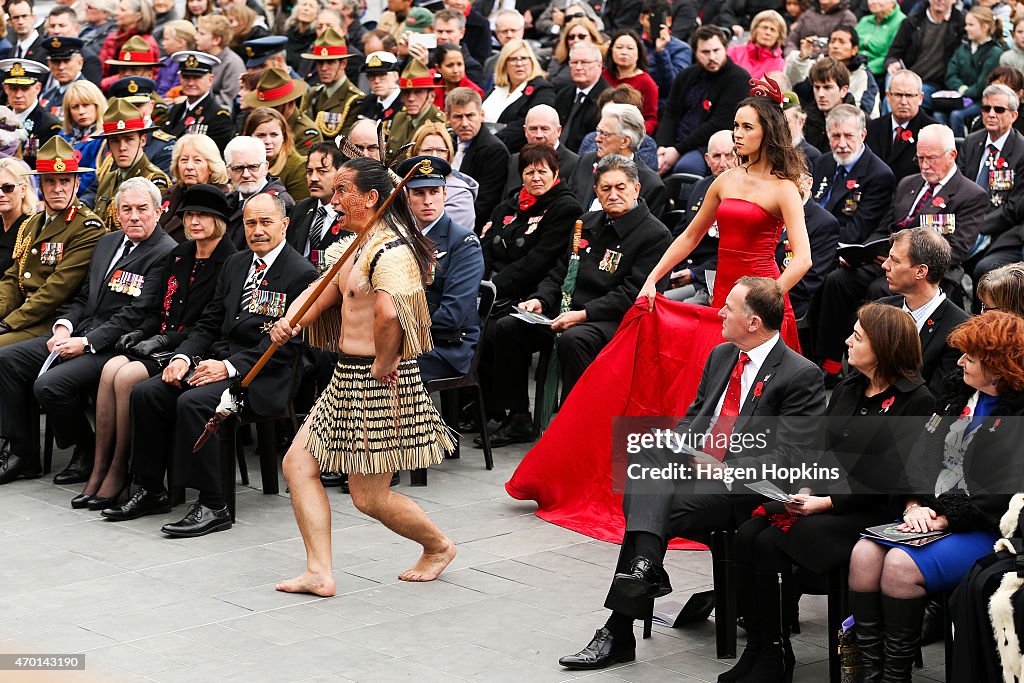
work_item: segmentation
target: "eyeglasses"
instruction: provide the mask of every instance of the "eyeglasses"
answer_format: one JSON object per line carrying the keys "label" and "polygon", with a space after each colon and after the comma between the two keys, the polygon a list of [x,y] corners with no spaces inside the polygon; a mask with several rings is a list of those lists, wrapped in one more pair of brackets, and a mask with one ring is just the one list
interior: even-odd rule
{"label": "eyeglasses", "polygon": [[572,60],[568,62],[569,66],[574,68],[579,67],[584,67],[591,64],[596,64],[600,63],[600,60]]}
{"label": "eyeglasses", "polygon": [[941,159],[946,156],[947,152],[946,154],[938,155],[931,155],[927,156],[917,155],[916,158],[918,165],[926,163],[930,165],[934,164]]}
{"label": "eyeglasses", "polygon": [[580,34],[567,34],[567,41],[580,40],[588,40],[591,36],[587,33]]}
{"label": "eyeglasses", "polygon": [[907,93],[895,92],[889,91],[887,95],[897,100],[904,99],[908,100],[913,99],[919,97],[922,93]]}
{"label": "eyeglasses", "polygon": [[595,137],[601,138],[605,138],[613,136],[620,135],[620,133],[601,130],[599,127],[595,131]]}
{"label": "eyeglasses", "polygon": [[994,306],[989,306],[983,303],[982,302],[981,309],[981,313],[983,313],[987,311],[997,311],[1002,310],[998,307]]}
{"label": "eyeglasses", "polygon": [[229,168],[233,173],[240,175],[247,171],[254,174],[262,167],[264,162],[260,162],[262,163],[230,165]]}
{"label": "eyeglasses", "polygon": [[441,148],[430,148],[422,147],[418,153],[419,155],[434,156],[443,159],[448,159],[449,151],[447,147]]}
{"label": "eyeglasses", "polygon": [[20,184],[14,184],[8,183],[0,185],[0,192],[7,195],[12,194],[19,185]]}
{"label": "eyeglasses", "polygon": [[522,64],[529,63],[531,60],[529,56],[514,56],[507,59],[507,63],[514,64]]}
{"label": "eyeglasses", "polygon": [[567,22],[574,20],[583,19],[586,17],[585,13],[574,13],[570,15],[566,15],[564,19]]}
{"label": "eyeglasses", "polygon": [[992,111],[999,115],[1005,114],[1005,113],[1010,110],[1006,107],[993,105],[984,104],[980,106],[983,113],[988,113]]}

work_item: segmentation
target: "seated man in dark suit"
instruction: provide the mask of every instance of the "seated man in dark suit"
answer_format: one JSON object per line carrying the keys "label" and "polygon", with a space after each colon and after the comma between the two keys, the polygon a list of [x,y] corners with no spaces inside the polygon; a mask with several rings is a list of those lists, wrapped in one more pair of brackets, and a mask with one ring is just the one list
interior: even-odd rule
{"label": "seated man in dark suit", "polygon": [[584,137],[595,129],[597,117],[597,101],[600,94],[610,86],[602,77],[603,56],[599,48],[593,43],[586,41],[579,41],[570,48],[569,55],[570,73],[574,84],[563,88],[556,94],[555,109],[560,113],[562,128],[559,140],[572,151],[577,153]]}
{"label": "seated man in dark suit", "polygon": [[319,143],[312,147],[306,162],[306,181],[311,196],[297,203],[291,214],[291,219],[288,225],[286,240],[291,247],[304,256],[322,273],[326,268],[321,254],[330,246],[351,233],[336,228],[338,215],[330,201],[334,193],[334,181],[338,170],[346,158],[334,141]]}
{"label": "seated man in dark suit", "polygon": [[[527,144],[543,144],[555,148],[559,166],[559,176],[562,182],[566,183],[570,182],[579,159],[578,155],[567,146],[559,142],[562,131],[557,112],[552,106],[541,104],[530,109],[525,118],[524,127]],[[523,185],[522,177],[518,170],[519,166],[519,151],[509,158],[507,177],[503,195],[506,199],[513,191],[518,192]]]}
{"label": "seated man in dark suit", "polygon": [[478,93],[469,88],[455,88],[444,98],[449,127],[454,131],[457,138],[452,167],[479,182],[479,189],[474,205],[476,213],[476,224],[474,228],[478,233],[487,221],[494,207],[501,202],[503,190],[505,186],[509,153],[504,144],[483,125],[482,101]]}
{"label": "seated man in dark suit", "polygon": [[922,81],[918,75],[908,70],[901,70],[892,76],[885,94],[892,112],[868,122],[866,143],[870,149],[884,161],[893,172],[896,182],[919,171],[915,158],[916,142],[920,129],[935,122],[921,107],[924,95]]}
{"label": "seated man in dark suit", "polygon": [[[828,275],[835,267],[840,228],[838,220],[830,213],[816,203],[810,195],[811,177],[805,176],[806,185],[801,187],[804,198],[804,216],[808,238],[810,243],[813,265],[788,293],[795,317],[799,320],[807,314],[815,293]],[[793,255],[785,226],[782,231],[776,253],[776,261],[782,273],[787,268]]]}
{"label": "seated man in dark suit", "polygon": [[494,386],[487,388],[497,400],[494,411],[507,410],[509,414],[491,438],[491,447],[534,440],[535,434],[529,410],[528,380],[531,357],[534,352],[551,347],[556,332],[561,333],[557,349],[561,371],[562,397],[566,396],[589,365],[610,340],[626,312],[638,296],[640,288],[671,241],[669,230],[651,213],[642,197],[637,163],[614,153],[597,163],[593,181],[603,210],[583,215],[582,237],[588,244],[579,251],[578,273],[569,311],[561,312],[562,288],[568,268],[570,249],[554,269],[538,286],[536,293],[520,304],[520,308],[554,319],[550,326],[531,324],[511,316],[504,316],[496,322],[495,357],[503,361],[496,365]]}
{"label": "seated man in dark suit", "polygon": [[[227,529],[233,525],[221,489],[219,439],[215,433],[196,454],[193,445],[227,389],[250,371],[270,344],[269,328],[316,277],[316,269],[284,241],[288,223],[282,198],[261,193],[245,203],[244,224],[249,249],[229,257],[220,273],[212,304],[179,347],[163,372],[137,385],[132,392],[132,470],[141,487],[124,506],[104,510],[101,515],[115,522],[171,510],[163,480],[169,459],[174,456],[173,485],[199,489],[199,497],[182,520],[162,526],[162,532],[175,537],[193,537]],[[249,386],[245,398],[246,408],[259,415],[278,415],[286,410],[295,357],[302,352],[302,340],[295,340],[282,346]]]}
{"label": "seated man in dark suit", "polygon": [[[811,446],[814,430],[814,419],[825,412],[825,394],[820,369],[782,343],[779,333],[784,317],[784,293],[771,278],[742,277],[732,289],[719,315],[723,318],[723,336],[729,341],[714,348],[704,367],[697,394],[675,431],[721,462],[701,463],[710,471],[721,472],[721,468],[773,464],[787,466],[799,461],[801,450]],[[733,483],[731,494],[722,480],[690,478],[643,480],[636,478],[638,469],[664,467],[680,458],[692,468],[689,458],[660,449],[643,449],[630,457],[623,503],[627,529],[605,605],[613,614],[581,652],[561,658],[558,663],[570,669],[597,669],[636,658],[632,622],[650,615],[654,599],[672,591],[663,562],[668,543],[675,537],[705,540],[712,531],[736,529],[764,499]],[[727,444],[749,444],[752,435],[763,435],[756,447],[741,449]],[[702,437],[709,436],[712,449]]]}
{"label": "seated man in dark suit", "polygon": [[[716,221],[683,263],[687,266],[673,272],[669,282],[669,289],[664,295],[671,299],[701,305],[709,305],[710,299],[706,270],[715,271],[717,264],[719,235]],[[708,142],[705,162],[711,170],[710,174],[692,187],[683,217],[677,225],[670,227],[674,238],[683,233],[699,211],[713,181],[724,171],[738,165],[731,131],[723,130],[713,134]]]}
{"label": "seated man in dark suit", "polygon": [[413,166],[425,160],[430,162],[429,167],[422,167],[407,185],[410,210],[419,230],[434,243],[437,260],[433,280],[425,289],[431,320],[431,334],[435,348],[417,357],[424,384],[435,379],[458,377],[468,372],[480,334],[480,322],[477,309],[477,297],[484,270],[484,262],[479,240],[471,228],[454,223],[445,213],[446,179],[452,169],[447,162],[436,157],[418,156],[403,162],[397,170],[404,177]]}
{"label": "seated man in dark suit", "polygon": [[839,241],[851,244],[861,244],[876,227],[892,202],[892,194],[895,184],[892,172],[864,143],[866,133],[864,112],[853,105],[839,104],[829,112],[826,123],[831,152],[821,156],[814,164],[812,190],[814,199],[840,222]]}
{"label": "seated man in dark suit", "polygon": [[640,196],[645,199],[650,213],[656,217],[660,216],[666,200],[666,194],[664,184],[656,172],[647,167],[635,154],[645,134],[644,120],[640,111],[635,105],[609,103],[602,109],[602,116],[597,128],[597,151],[585,154],[580,158],[572,178],[572,188],[577,199],[584,211],[598,211],[601,207],[595,192],[595,167],[601,159],[613,154],[623,156],[636,162],[641,186]]}
{"label": "seated man in dark suit", "polygon": [[[158,225],[161,202],[160,191],[146,178],[133,178],[123,182],[114,201],[122,229],[102,236],[97,244],[87,274],[69,309],[55,322],[52,333],[0,349],[0,428],[7,445],[0,452],[0,483],[7,483],[21,476],[36,477],[42,472],[30,441],[29,406],[34,394],[54,431],[59,448],[75,447],[69,466],[55,477],[55,484],[84,483],[91,475],[96,438],[85,411],[88,396],[95,393],[104,364],[115,355],[114,346],[122,335],[139,327],[151,307],[155,306],[163,288],[160,272],[166,254],[177,244]],[[52,353],[60,358],[41,375],[39,371]]]}
{"label": "seated man in dark suit", "polygon": [[948,299],[939,286],[950,264],[951,249],[949,243],[935,231],[927,228],[916,227],[902,230],[892,235],[889,255],[882,265],[888,287],[896,296],[880,298],[878,302],[900,307],[912,316],[920,334],[923,358],[922,376],[934,396],[941,396],[943,379],[957,369],[957,362],[962,352],[947,344],[946,339],[951,331],[970,316]]}
{"label": "seated man in dark suit", "polygon": [[[950,268],[944,280],[955,288],[964,274],[961,263],[974,245],[988,206],[988,195],[956,167],[955,141],[952,131],[944,125],[933,124],[922,129],[918,136],[917,156],[922,172],[905,178],[896,189],[892,207],[867,241],[888,238],[893,232],[912,227],[926,227],[942,234],[951,246]],[[811,308],[812,324],[816,332],[813,356],[831,376],[841,372],[841,359],[846,349],[844,340],[852,328],[855,312],[861,302],[892,295],[879,264],[885,260],[880,257],[874,262],[854,267],[840,259],[840,266],[825,279]]]}

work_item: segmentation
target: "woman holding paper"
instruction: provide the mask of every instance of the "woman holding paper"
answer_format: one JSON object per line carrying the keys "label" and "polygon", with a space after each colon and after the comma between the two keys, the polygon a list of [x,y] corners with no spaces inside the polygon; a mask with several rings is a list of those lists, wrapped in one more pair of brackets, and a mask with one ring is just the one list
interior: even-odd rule
{"label": "woman holding paper", "polygon": [[746,648],[734,668],[719,677],[719,681],[778,681],[791,674],[795,662],[785,630],[781,629],[783,606],[779,588],[779,573],[788,574],[793,563],[820,575],[846,564],[862,530],[892,518],[887,495],[877,495],[904,477],[902,467],[927,416],[932,412],[934,400],[920,375],[922,355],[918,332],[911,316],[899,308],[871,302],[860,308],[854,330],[847,340],[850,366],[857,371],[834,389],[814,450],[804,461],[821,466],[839,465],[839,477],[830,481],[806,482],[800,493],[790,497],[792,504],[769,503],[757,509],[752,518],[738,529],[736,544],[740,613],[744,616],[748,639]]}
{"label": "woman holding paper", "polygon": [[855,545],[850,565],[850,600],[865,681],[910,681],[928,594],[955,587],[978,558],[989,553],[998,535],[998,524],[1013,494],[1024,489],[1024,461],[1017,457],[1024,434],[1020,424],[1024,411],[1024,318],[1008,313],[993,310],[967,320],[951,333],[946,342],[963,353],[958,363],[963,372],[949,377],[939,408],[917,440],[906,471],[914,476],[909,494],[898,499],[905,507],[899,533],[950,532],[947,536],[918,547],[866,537]]}

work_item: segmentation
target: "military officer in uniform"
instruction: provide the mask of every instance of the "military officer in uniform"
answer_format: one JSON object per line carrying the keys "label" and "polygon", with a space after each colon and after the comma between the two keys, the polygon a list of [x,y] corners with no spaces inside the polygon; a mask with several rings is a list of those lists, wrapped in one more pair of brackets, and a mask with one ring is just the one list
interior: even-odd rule
{"label": "military officer in uniform", "polygon": [[435,89],[444,87],[443,82],[435,80],[431,72],[418,61],[413,59],[409,61],[402,74],[399,83],[403,108],[395,117],[390,128],[387,146],[388,159],[392,158],[405,144],[411,143],[416,130],[425,123],[431,121],[444,124],[446,120],[445,114],[434,105]]}
{"label": "military officer in uniform", "polygon": [[359,117],[390,123],[401,109],[400,97],[401,91],[398,86],[399,74],[399,68],[397,58],[390,52],[379,51],[368,54],[361,71],[366,74],[370,85],[370,94],[364,98],[359,111]]}
{"label": "military officer in uniform", "polygon": [[265,70],[258,83],[256,90],[246,94],[244,103],[250,110],[260,107],[274,108],[283,115],[292,131],[296,152],[307,157],[313,145],[323,141],[323,136],[315,123],[301,111],[298,105],[308,89],[308,85],[303,81],[292,77],[285,71],[274,66]]}
{"label": "military officer in uniform", "polygon": [[8,105],[22,123],[29,137],[22,143],[22,157],[33,169],[39,148],[62,130],[62,123],[47,112],[38,102],[43,83],[50,73],[47,67],[35,61],[20,59],[0,59],[0,71],[3,75],[3,83]]}
{"label": "military officer in uniform", "polygon": [[273,68],[277,68],[288,72],[294,78],[302,80],[299,74],[293,70],[286,60],[286,51],[288,40],[287,36],[271,35],[243,42],[243,49],[247,73]]}
{"label": "military officer in uniform", "polygon": [[[156,84],[152,79],[140,77],[130,77],[117,80],[110,86],[109,93],[112,98],[122,99],[136,106],[146,119],[149,126],[160,126],[155,114],[159,106],[154,99]],[[177,138],[157,128],[146,135],[144,152],[151,162],[164,172],[169,173],[173,152],[173,148]]]}
{"label": "military officer in uniform", "polygon": [[104,114],[103,131],[94,137],[104,138],[111,153],[98,169],[94,210],[111,231],[120,229],[112,202],[121,184],[129,178],[145,177],[163,192],[170,185],[168,176],[146,157],[144,150],[147,133],[154,130],[136,106],[122,99],[113,99]]}
{"label": "military officer in uniform", "polygon": [[43,90],[41,96],[40,103],[52,116],[63,122],[63,100],[65,92],[70,83],[85,78],[82,72],[83,60],[81,52],[84,41],[74,37],[53,36],[46,39],[43,44],[45,46],[50,70],[52,87]]}
{"label": "military officer in uniform", "polygon": [[[109,94],[110,85],[117,80],[117,76],[122,77],[131,77],[154,78],[155,69],[161,65],[160,56],[145,40],[138,36],[134,36],[124,43],[116,57],[105,61],[105,65],[111,66],[116,69],[116,74],[103,78],[102,85],[103,90]],[[156,105],[153,117],[159,126],[169,110],[169,104],[159,95],[154,92],[151,97]]]}
{"label": "military officer in uniform", "polygon": [[216,103],[210,91],[213,81],[213,66],[220,62],[217,57],[204,53],[195,51],[181,51],[170,56],[180,64],[179,71],[182,94],[186,95],[186,100],[171,107],[166,119],[161,126],[163,131],[177,138],[187,133],[204,134],[214,140],[221,152],[235,134],[230,112]]}
{"label": "military officer in uniform", "polygon": [[309,90],[303,98],[300,110],[311,116],[325,139],[332,140],[339,134],[347,135],[358,116],[358,104],[365,95],[346,77],[345,66],[352,54],[348,52],[345,39],[332,28],[327,28],[315,42],[311,53],[304,53],[301,57],[315,62],[316,70],[320,83]]}
{"label": "military officer in uniform", "polygon": [[94,213],[76,199],[79,175],[94,170],[79,166],[71,145],[59,136],[53,136],[39,151],[36,174],[40,176],[43,209],[23,222],[18,234],[13,255],[16,264],[0,278],[0,348],[46,334],[50,331],[58,313],[73,296],[84,278],[96,244],[105,231],[102,223]]}

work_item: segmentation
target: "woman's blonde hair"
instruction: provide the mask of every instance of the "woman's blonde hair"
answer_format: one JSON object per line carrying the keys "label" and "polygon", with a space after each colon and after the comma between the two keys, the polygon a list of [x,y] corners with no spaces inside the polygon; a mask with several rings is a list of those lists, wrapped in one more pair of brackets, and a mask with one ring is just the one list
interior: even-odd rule
{"label": "woman's blonde hair", "polygon": [[605,40],[604,36],[599,32],[593,22],[586,18],[578,18],[570,21],[562,30],[554,53],[554,57],[556,61],[562,64],[566,63],[569,57],[568,37],[573,28],[578,27],[582,27],[591,35],[591,41],[600,49],[603,58],[607,51],[608,44]]}
{"label": "woman's blonde hair", "polygon": [[268,107],[260,107],[251,111],[244,122],[243,135],[255,137],[255,131],[260,125],[272,121],[277,122],[281,128],[283,140],[282,146],[276,158],[272,160],[268,157],[269,175],[279,176],[287,162],[288,158],[295,149],[293,136],[290,127],[282,114],[276,110]]}
{"label": "woman's blonde hair", "polygon": [[186,44],[186,50],[196,50],[197,31],[196,26],[189,21],[185,20],[173,20],[166,23],[163,28],[164,35],[170,35]]}
{"label": "woman's blonde hair", "polygon": [[995,41],[1001,45],[1005,44],[1003,33],[1003,28],[1001,20],[995,16],[992,10],[988,7],[978,5],[974,5],[966,14],[970,16],[974,16],[977,21],[988,28],[990,39]]}
{"label": "woman's blonde hair", "polygon": [[136,25],[135,32],[141,35],[145,35],[152,34],[156,23],[156,16],[150,0],[127,0],[135,6],[135,11],[139,13],[140,18]]}
{"label": "woman's blonde hair", "polygon": [[546,77],[546,73],[542,68],[531,46],[524,39],[513,39],[504,45],[499,54],[495,67],[494,82],[496,87],[508,87],[510,83],[506,68],[506,62],[513,53],[521,49],[525,50],[532,63],[532,71],[527,77],[526,82],[538,77]]}
{"label": "woman's blonde hair", "polygon": [[772,47],[779,48],[785,43],[787,35],[787,26],[785,20],[780,13],[774,10],[764,10],[755,15],[751,21],[750,30],[751,37],[755,29],[762,23],[766,22],[775,24],[779,35],[776,44]]}
{"label": "woman's blonde hair", "polygon": [[63,118],[63,131],[69,134],[73,132],[73,120],[69,110],[73,105],[83,103],[95,105],[97,118],[94,124],[94,129],[100,126],[103,114],[107,106],[107,100],[97,85],[90,81],[82,79],[69,83],[62,102]]}
{"label": "woman's blonde hair", "polygon": [[412,139],[413,146],[411,156],[419,155],[421,146],[426,137],[433,135],[441,136],[448,150],[448,157],[447,161],[451,161],[454,157],[454,146],[453,141],[445,125],[441,123],[433,121],[429,121],[420,126],[415,132]]}
{"label": "woman's blonde hair", "polygon": [[30,180],[30,176],[26,175],[31,169],[24,161],[11,157],[0,158],[0,173],[6,172],[12,175],[18,184],[22,184],[26,186],[21,205],[20,211],[22,215],[31,216],[36,212],[37,202],[37,196],[34,185]]}
{"label": "woman's blonde hair", "polygon": [[[211,235],[211,239],[220,239],[226,234],[227,226],[227,222],[225,219],[218,216],[210,216],[214,221],[214,230]],[[185,230],[185,238],[190,241],[195,239],[189,230]],[[185,218],[184,213],[181,218],[183,223]]]}
{"label": "woman's blonde hair", "polygon": [[173,148],[170,169],[170,174],[175,184],[180,183],[181,179],[178,175],[178,164],[186,146],[190,147],[204,158],[210,170],[210,177],[207,183],[215,185],[223,185],[228,183],[229,179],[227,174],[226,165],[215,142],[207,135],[190,133],[178,138]]}

